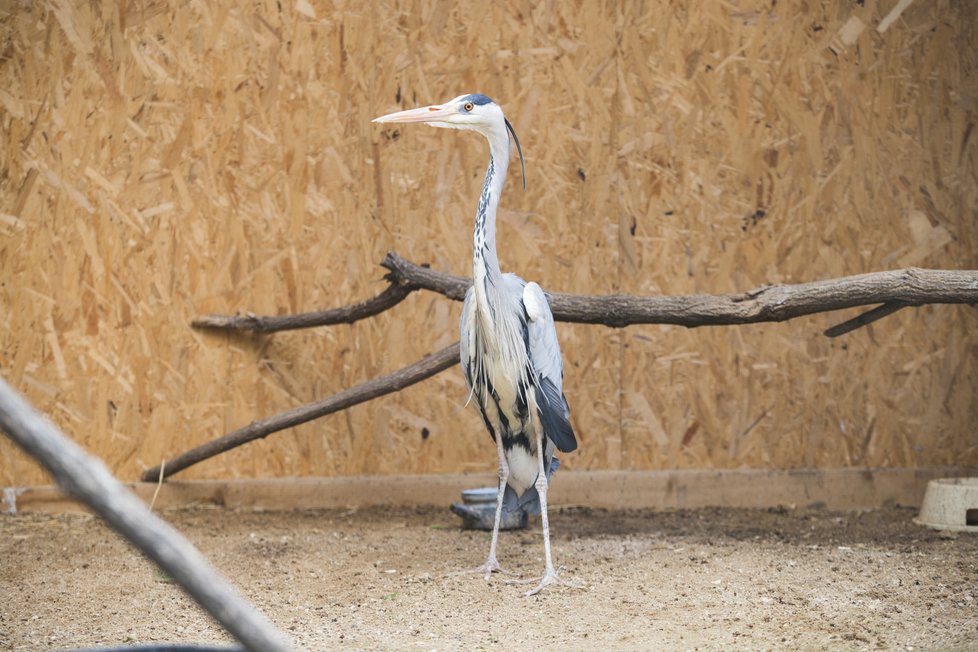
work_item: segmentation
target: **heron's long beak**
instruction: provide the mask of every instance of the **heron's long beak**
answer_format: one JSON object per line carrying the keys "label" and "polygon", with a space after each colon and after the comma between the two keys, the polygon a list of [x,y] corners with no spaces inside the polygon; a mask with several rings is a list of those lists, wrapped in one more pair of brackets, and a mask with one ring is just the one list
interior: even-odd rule
{"label": "heron's long beak", "polygon": [[372,122],[379,123],[405,123],[428,122],[441,122],[452,116],[456,115],[456,110],[445,106],[435,105],[423,107],[393,113],[373,119]]}

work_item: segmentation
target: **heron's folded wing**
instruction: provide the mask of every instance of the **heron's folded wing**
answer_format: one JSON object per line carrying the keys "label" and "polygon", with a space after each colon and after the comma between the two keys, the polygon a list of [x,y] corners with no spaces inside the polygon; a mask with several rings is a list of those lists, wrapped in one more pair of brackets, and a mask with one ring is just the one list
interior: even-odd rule
{"label": "heron's folded wing", "polygon": [[537,400],[540,417],[545,433],[560,451],[569,452],[576,449],[577,443],[569,417],[569,409],[562,391],[562,359],[552,314],[545,294],[535,282],[528,282],[524,288],[523,301],[527,316],[527,331],[529,354],[535,385],[537,389]]}
{"label": "heron's folded wing", "polygon": [[474,316],[475,308],[474,289],[470,286],[465,295],[460,323],[460,362],[467,385],[471,389],[474,384],[474,366],[472,358],[474,354]]}

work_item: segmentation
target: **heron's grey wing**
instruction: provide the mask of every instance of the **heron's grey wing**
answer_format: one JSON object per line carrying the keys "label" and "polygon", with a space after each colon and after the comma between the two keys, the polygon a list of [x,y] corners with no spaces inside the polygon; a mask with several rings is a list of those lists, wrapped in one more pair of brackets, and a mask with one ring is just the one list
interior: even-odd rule
{"label": "heron's grey wing", "polygon": [[478,376],[481,372],[478,368],[476,357],[475,328],[475,314],[476,308],[474,294],[474,289],[470,286],[465,296],[460,324],[460,361],[464,377],[470,392],[466,402],[474,398],[479,409],[479,413],[490,436],[495,439],[496,435],[485,409],[482,399],[482,384]]}
{"label": "heron's grey wing", "polygon": [[475,366],[473,357],[475,353],[475,308],[474,287],[469,287],[465,295],[460,323],[460,362],[468,388],[471,390],[474,384],[474,376]]}
{"label": "heron's grey wing", "polygon": [[576,449],[577,443],[569,417],[569,408],[562,391],[562,359],[553,318],[546,296],[540,287],[534,282],[528,282],[523,289],[523,301],[527,316],[527,343],[534,384],[536,388],[538,409],[544,432],[561,452],[570,452]]}

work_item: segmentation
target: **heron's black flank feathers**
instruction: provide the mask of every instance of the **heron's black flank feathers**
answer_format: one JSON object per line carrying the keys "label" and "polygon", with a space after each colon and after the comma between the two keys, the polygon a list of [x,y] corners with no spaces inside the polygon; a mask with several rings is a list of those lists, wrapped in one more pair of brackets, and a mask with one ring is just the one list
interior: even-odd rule
{"label": "heron's black flank feathers", "polygon": [[571,452],[577,448],[577,443],[569,417],[569,412],[565,397],[557,388],[551,380],[545,377],[539,377],[537,386],[539,390],[537,397],[538,408],[541,422],[546,435],[555,445],[560,452]]}

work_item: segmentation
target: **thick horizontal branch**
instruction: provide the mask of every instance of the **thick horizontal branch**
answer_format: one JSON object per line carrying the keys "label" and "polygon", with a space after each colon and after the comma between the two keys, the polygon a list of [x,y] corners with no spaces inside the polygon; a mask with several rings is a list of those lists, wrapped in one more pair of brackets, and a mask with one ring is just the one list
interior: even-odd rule
{"label": "thick horizontal branch", "polygon": [[[935,303],[978,304],[978,270],[942,270],[907,268],[791,285],[764,286],[740,294],[653,296],[548,294],[555,319],[562,322],[598,324],[616,328],[640,324],[669,324],[691,327],[785,321],[796,317],[866,305],[888,304],[886,309],[875,309],[826,332],[833,337],[880,318],[900,308]],[[439,272],[411,262],[391,251],[380,264],[390,271],[385,278],[390,284],[384,292],[364,302],[334,309],[287,316],[207,315],[193,320],[194,327],[244,330],[266,332],[352,322],[378,314],[400,302],[413,291],[421,289],[436,292],[456,301],[462,301],[472,279]]]}
{"label": "thick horizontal branch", "polygon": [[[908,268],[900,270],[877,272],[801,284],[765,286],[739,294],[659,296],[608,295],[596,296],[548,293],[555,320],[566,322],[600,324],[612,327],[623,327],[636,324],[670,324],[691,327],[783,321],[805,315],[867,305],[889,303],[912,306],[934,303],[978,303],[978,270],[939,270]],[[460,301],[471,280],[433,271],[410,262],[390,252],[381,264],[391,272],[387,277],[394,282],[437,292]]]}
{"label": "thick horizontal branch", "polygon": [[166,478],[199,462],[278,431],[295,426],[381,396],[398,391],[432,376],[458,363],[459,359],[459,343],[452,345],[428,356],[411,365],[384,376],[376,378],[315,402],[298,407],[268,418],[257,420],[244,427],[183,453],[161,465],[148,470],[142,474],[143,481],[153,482],[162,477]]}

